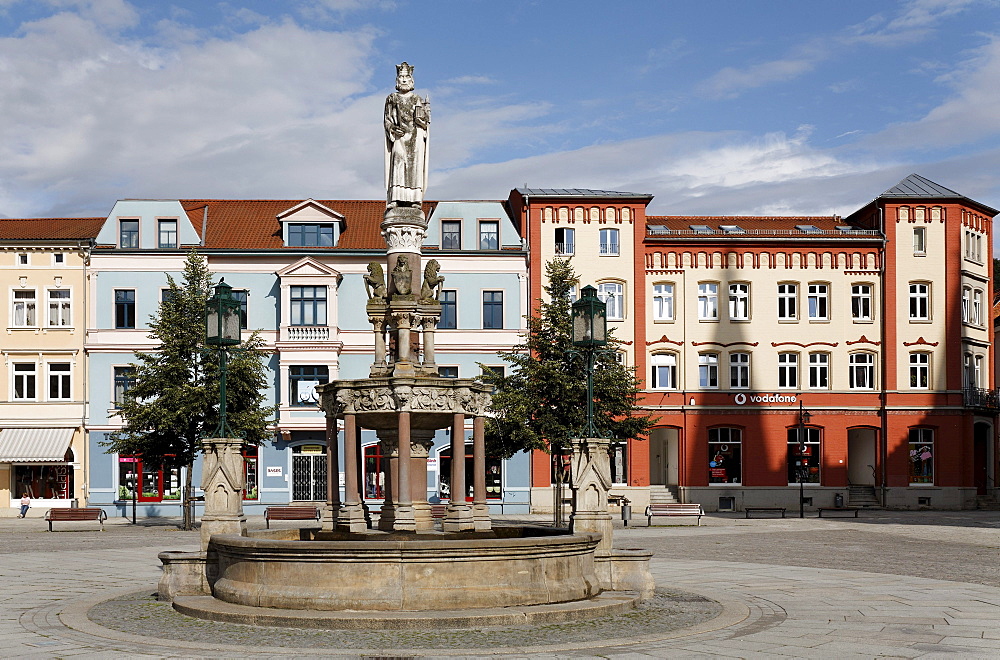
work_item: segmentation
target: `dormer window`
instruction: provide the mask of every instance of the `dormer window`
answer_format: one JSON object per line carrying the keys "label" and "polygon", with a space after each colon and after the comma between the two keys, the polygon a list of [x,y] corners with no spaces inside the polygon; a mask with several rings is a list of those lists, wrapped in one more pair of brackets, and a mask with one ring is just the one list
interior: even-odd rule
{"label": "dormer window", "polygon": [[124,248],[130,248],[134,249],[139,247],[139,219],[124,219],[119,221],[120,236],[119,247]]}
{"label": "dormer window", "polygon": [[288,245],[294,247],[334,247],[334,223],[288,223]]}

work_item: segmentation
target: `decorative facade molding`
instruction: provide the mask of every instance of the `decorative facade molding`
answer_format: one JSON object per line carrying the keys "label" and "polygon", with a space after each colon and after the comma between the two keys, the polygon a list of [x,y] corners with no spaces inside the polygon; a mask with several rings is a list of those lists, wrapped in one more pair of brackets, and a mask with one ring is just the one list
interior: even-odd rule
{"label": "decorative facade molding", "polygon": [[848,346],[853,345],[865,343],[875,346],[880,346],[882,342],[869,340],[864,334],[858,340],[854,341],[847,341],[845,342]]}

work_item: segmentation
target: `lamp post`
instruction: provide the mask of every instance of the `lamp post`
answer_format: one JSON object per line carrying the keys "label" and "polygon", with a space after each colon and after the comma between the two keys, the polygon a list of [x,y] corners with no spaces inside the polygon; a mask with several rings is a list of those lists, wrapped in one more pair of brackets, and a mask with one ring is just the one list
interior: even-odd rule
{"label": "lamp post", "polygon": [[607,335],[606,304],[597,297],[597,288],[587,284],[582,290],[580,298],[572,304],[572,343],[587,355],[587,424],[585,430],[585,437],[597,437],[597,430],[593,421],[593,380],[594,356],[597,349],[607,344]]}
{"label": "lamp post", "polygon": [[803,402],[800,396],[799,402],[798,445],[798,451],[799,459],[797,469],[797,473],[800,490],[800,495],[799,500],[800,518],[804,518],[804,481],[807,471],[807,448],[805,436],[806,426],[809,422],[811,418],[811,414],[803,409]]}
{"label": "lamp post", "polygon": [[214,288],[214,295],[208,300],[206,319],[206,344],[215,347],[219,353],[220,398],[219,423],[214,437],[231,437],[232,435],[226,420],[226,379],[228,359],[228,347],[240,344],[240,302],[232,297],[232,287],[222,279]]}

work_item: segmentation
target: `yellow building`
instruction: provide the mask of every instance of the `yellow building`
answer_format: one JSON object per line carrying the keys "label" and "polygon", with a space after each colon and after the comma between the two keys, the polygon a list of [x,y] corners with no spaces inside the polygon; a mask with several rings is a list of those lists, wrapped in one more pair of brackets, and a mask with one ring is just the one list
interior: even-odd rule
{"label": "yellow building", "polygon": [[68,507],[84,499],[87,447],[84,425],[86,417],[86,365],[84,356],[86,271],[90,248],[103,219],[57,219],[0,220],[0,288],[9,300],[4,319],[5,332],[1,344],[3,380],[0,386],[0,510],[19,507],[22,496],[28,495],[34,508]]}

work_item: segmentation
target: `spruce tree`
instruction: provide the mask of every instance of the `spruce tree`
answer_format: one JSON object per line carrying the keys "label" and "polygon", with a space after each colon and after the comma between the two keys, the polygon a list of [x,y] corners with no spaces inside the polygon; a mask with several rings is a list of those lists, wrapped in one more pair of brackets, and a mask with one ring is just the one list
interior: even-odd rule
{"label": "spruce tree", "polygon": [[[109,452],[141,456],[145,465],[164,468],[187,467],[187,476],[183,494],[184,528],[190,530],[192,523],[187,499],[191,491],[193,466],[196,457],[201,451],[201,439],[215,435],[219,419],[218,352],[205,345],[205,325],[206,307],[213,285],[212,276],[203,257],[192,251],[186,259],[180,284],[168,275],[169,288],[165,292],[157,313],[150,318],[150,338],[160,342],[152,351],[135,353],[136,362],[130,365],[135,371],[134,385],[127,391],[118,411],[123,423],[120,430],[110,434],[104,445]],[[230,350],[227,374],[227,423],[235,434],[254,446],[266,439],[275,408],[264,405],[268,373],[261,350],[263,342],[256,332],[240,345]]]}
{"label": "spruce tree", "polygon": [[[561,454],[568,447],[570,438],[582,437],[586,424],[586,359],[573,347],[570,293],[578,281],[569,259],[557,258],[546,264],[546,297],[540,300],[539,316],[527,316],[527,332],[520,345],[497,354],[509,364],[504,376],[486,369],[485,379],[495,386],[492,404],[493,416],[486,419],[486,437],[490,454],[506,458],[522,450],[543,450]],[[612,351],[618,344],[609,325],[607,350],[595,355],[594,384],[594,423],[600,436],[620,440],[643,435],[653,424],[651,416],[637,414],[636,398],[639,391],[634,371],[616,361]]]}

